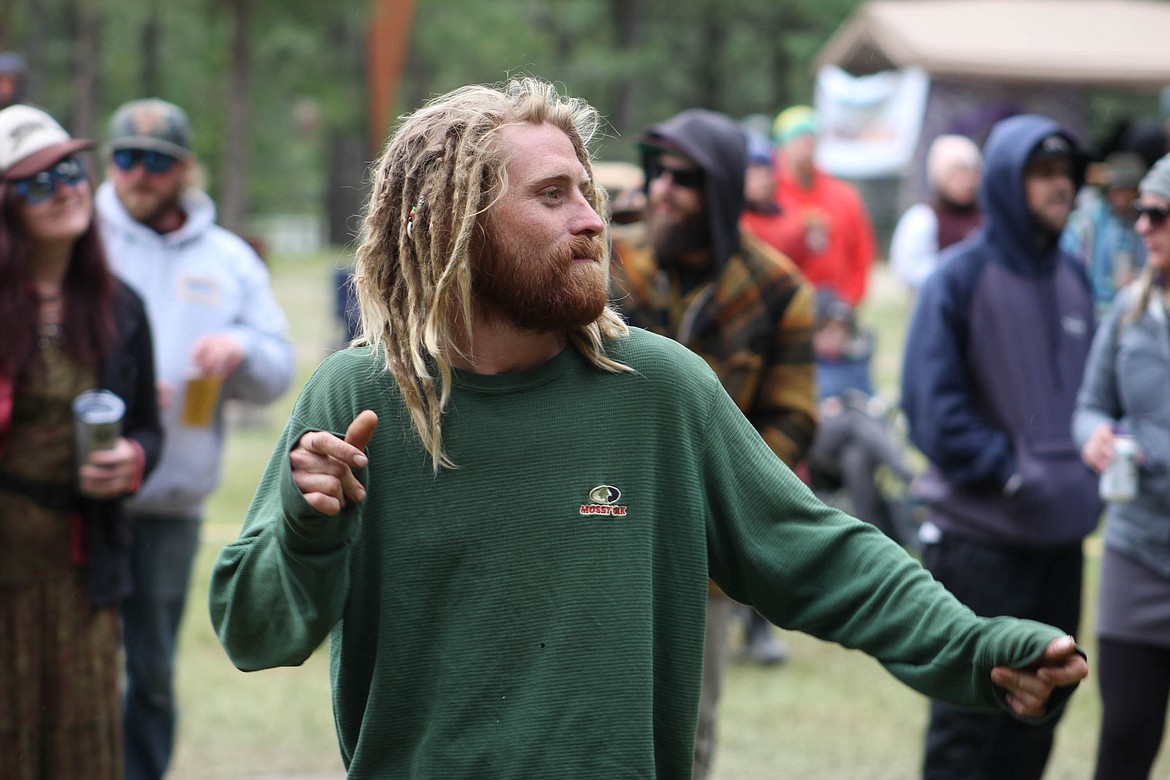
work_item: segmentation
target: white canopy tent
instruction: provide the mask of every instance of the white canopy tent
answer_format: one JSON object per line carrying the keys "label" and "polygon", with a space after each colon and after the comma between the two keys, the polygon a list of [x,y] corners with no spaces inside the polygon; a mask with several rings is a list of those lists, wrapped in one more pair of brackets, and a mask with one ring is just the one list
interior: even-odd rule
{"label": "white canopy tent", "polygon": [[[886,71],[923,70],[930,81],[914,156],[904,171],[899,197],[877,196],[879,210],[900,209],[925,195],[924,158],[930,143],[941,133],[962,133],[981,143],[993,122],[1005,116],[1026,111],[1048,115],[1082,137],[1119,117],[1090,117],[1088,92],[1101,89],[1153,95],[1170,85],[1170,2],[1155,0],[868,0],[856,9],[819,51],[813,63],[818,74],[830,65],[858,78]],[[874,214],[878,221],[895,215]]]}
{"label": "white canopy tent", "polygon": [[1096,86],[1156,91],[1170,83],[1170,3],[1153,0],[871,0],[858,8],[829,40],[816,57],[816,67],[833,64],[855,75],[915,65],[940,78]]}

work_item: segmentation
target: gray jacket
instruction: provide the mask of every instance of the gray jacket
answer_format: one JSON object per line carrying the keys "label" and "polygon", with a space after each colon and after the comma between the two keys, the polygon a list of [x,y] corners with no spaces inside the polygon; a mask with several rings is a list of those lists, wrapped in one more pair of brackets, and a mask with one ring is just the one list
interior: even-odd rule
{"label": "gray jacket", "polygon": [[[161,415],[166,436],[160,464],[126,506],[133,513],[196,519],[202,514],[203,503],[219,484],[224,432],[223,399],[236,398],[255,403],[269,403],[284,393],[292,382],[295,368],[294,350],[287,334],[287,320],[272,291],[268,270],[253,250],[240,238],[215,223],[215,207],[207,194],[191,189],[182,197],[187,219],[180,229],[161,235],[132,218],[121,203],[108,181],[100,186],[95,199],[108,257],[116,273],[142,296],[153,331],[156,378],[173,388],[172,401]],[[194,344],[211,332],[230,335],[244,347],[244,360],[226,381],[211,427],[190,427],[181,423],[182,394]]]}
{"label": "gray jacket", "polygon": [[1162,298],[1155,294],[1141,316],[1130,325],[1123,321],[1136,304],[1139,284],[1135,282],[1118,294],[1096,333],[1073,419],[1073,436],[1081,448],[1099,424],[1119,424],[1134,437],[1141,450],[1138,497],[1134,502],[1111,504],[1107,510],[1104,540],[1109,548],[1137,560],[1163,576],[1170,576],[1170,392],[1170,324]]}

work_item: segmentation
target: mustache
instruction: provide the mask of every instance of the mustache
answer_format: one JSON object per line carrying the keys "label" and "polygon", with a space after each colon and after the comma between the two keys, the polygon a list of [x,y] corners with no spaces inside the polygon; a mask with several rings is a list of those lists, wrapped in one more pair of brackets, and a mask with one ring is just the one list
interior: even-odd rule
{"label": "mustache", "polygon": [[602,262],[606,255],[606,244],[599,236],[575,236],[563,245],[558,252],[558,259],[569,262],[577,258],[589,258],[598,263]]}

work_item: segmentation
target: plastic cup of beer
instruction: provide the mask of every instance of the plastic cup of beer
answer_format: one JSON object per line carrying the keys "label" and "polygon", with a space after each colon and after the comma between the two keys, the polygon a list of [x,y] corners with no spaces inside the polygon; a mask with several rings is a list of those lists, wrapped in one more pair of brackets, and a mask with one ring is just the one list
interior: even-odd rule
{"label": "plastic cup of beer", "polygon": [[199,428],[209,427],[213,422],[218,405],[223,379],[217,376],[192,374],[188,376],[185,386],[181,422],[185,426]]}
{"label": "plastic cup of beer", "polygon": [[72,404],[74,420],[74,437],[76,460],[79,467],[87,462],[91,453],[97,450],[114,448],[121,434],[122,422],[125,411],[125,404],[119,396],[106,390],[89,390],[76,397]]}

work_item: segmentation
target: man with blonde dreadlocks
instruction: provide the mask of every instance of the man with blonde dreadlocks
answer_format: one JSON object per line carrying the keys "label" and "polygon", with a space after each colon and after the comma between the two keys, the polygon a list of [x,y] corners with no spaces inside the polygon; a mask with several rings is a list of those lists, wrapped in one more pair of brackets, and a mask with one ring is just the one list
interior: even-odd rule
{"label": "man with blonde dreadlocks", "polygon": [[404,120],[378,164],[356,270],[364,343],[329,356],[302,390],[237,539],[220,551],[209,592],[213,624],[232,661],[245,671],[301,663],[330,635],[334,708],[342,757],[350,777],[687,777],[690,773],[702,663],[707,577],[778,624],[865,650],[911,687],[961,705],[1010,711],[1023,718],[1052,717],[1088,669],[1072,638],[1048,626],[1010,618],[977,619],[876,528],[821,504],[768,448],[701,358],[667,338],[626,326],[606,304],[608,264],[603,192],[593,184],[588,146],[599,122],[594,109],[528,77],[500,87],[465,87],[436,99]]}

